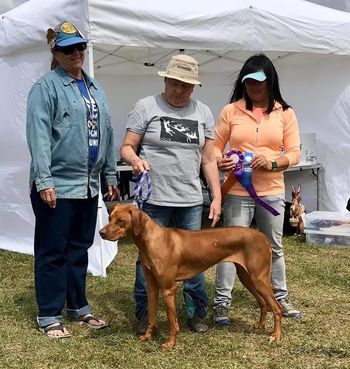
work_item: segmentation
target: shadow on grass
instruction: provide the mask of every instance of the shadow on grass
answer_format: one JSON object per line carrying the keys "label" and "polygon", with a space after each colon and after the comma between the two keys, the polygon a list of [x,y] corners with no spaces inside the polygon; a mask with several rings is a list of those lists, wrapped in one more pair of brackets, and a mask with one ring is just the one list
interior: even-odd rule
{"label": "shadow on grass", "polygon": [[36,321],[37,311],[35,297],[35,293],[33,287],[27,286],[22,291],[13,295],[13,308],[9,307],[6,310],[6,314],[13,317],[14,321],[17,323],[22,323],[27,326],[36,327]]}

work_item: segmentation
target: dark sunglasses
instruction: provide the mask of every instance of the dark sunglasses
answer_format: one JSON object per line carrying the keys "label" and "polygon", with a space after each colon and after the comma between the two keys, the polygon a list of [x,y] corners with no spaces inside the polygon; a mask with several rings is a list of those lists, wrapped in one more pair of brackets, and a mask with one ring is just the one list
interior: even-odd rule
{"label": "dark sunglasses", "polygon": [[69,45],[71,46],[60,47],[56,47],[55,50],[59,51],[66,55],[70,55],[70,54],[74,53],[75,49],[76,49],[81,52],[85,50],[87,46],[86,47],[86,43],[78,43],[80,44]]}

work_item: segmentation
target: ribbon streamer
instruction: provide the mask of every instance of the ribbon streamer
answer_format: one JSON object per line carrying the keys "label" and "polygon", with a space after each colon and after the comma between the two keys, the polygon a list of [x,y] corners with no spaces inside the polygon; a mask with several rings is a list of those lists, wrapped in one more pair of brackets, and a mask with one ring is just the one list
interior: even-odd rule
{"label": "ribbon streamer", "polygon": [[[133,199],[134,199],[133,203],[138,206],[138,208],[142,210],[143,206],[143,203],[147,201],[150,197],[152,192],[152,188],[151,181],[149,174],[147,170],[143,172],[138,174],[137,176],[133,177],[133,181],[135,181],[136,185],[133,194]],[[142,190],[145,179],[146,179],[147,183],[147,193],[146,197],[142,198]]]}
{"label": "ribbon streamer", "polygon": [[[224,183],[222,187],[222,198],[228,192],[229,188],[231,188],[235,181],[235,178],[242,186],[242,180],[244,160],[244,156],[242,152],[238,150],[231,150],[225,157],[229,158],[233,155],[238,155],[238,162],[236,163],[236,167],[228,177]],[[249,194],[257,203],[263,207],[268,211],[275,216],[280,215],[280,213],[268,204],[258,196],[252,183],[250,186],[245,188]]]}
{"label": "ribbon streamer", "polygon": [[252,175],[251,160],[253,159],[254,155],[254,154],[250,152],[246,152],[245,154],[244,152],[244,161],[242,173],[242,181],[241,183],[244,188],[248,188],[251,187],[252,183]]}

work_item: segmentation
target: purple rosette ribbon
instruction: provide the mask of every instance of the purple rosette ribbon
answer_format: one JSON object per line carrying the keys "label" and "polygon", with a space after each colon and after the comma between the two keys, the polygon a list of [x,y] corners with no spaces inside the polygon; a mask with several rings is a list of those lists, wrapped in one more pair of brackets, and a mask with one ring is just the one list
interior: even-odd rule
{"label": "purple rosette ribbon", "polygon": [[[242,180],[244,164],[244,155],[241,151],[237,150],[232,150],[226,154],[226,158],[230,158],[234,155],[237,156],[237,160],[235,169],[232,171],[234,176],[241,185],[242,185]],[[281,214],[258,196],[252,183],[251,182],[250,186],[244,186],[244,187],[252,198],[260,205],[268,211],[275,216],[277,216]]]}

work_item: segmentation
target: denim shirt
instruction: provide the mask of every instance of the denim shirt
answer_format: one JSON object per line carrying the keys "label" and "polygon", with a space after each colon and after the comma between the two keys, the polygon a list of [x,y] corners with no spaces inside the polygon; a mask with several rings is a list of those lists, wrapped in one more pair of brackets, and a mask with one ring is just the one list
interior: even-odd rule
{"label": "denim shirt", "polygon": [[28,95],[26,132],[28,145],[32,159],[30,167],[30,189],[35,184],[38,191],[49,188],[55,188],[57,198],[87,198],[89,188],[93,197],[99,193],[99,174],[103,175],[107,185],[116,185],[116,153],[109,109],[104,91],[98,83],[83,72],[87,85],[98,107],[100,136],[98,157],[89,175],[88,166],[88,141],[87,110],[75,80],[60,67],[56,67],[34,83]]}

